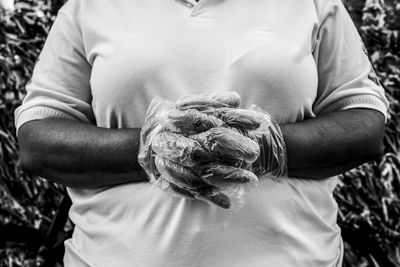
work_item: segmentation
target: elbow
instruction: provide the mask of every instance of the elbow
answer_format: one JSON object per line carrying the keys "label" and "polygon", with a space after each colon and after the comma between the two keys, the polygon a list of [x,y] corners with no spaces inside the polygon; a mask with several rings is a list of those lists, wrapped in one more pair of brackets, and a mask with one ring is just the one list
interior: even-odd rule
{"label": "elbow", "polygon": [[29,174],[36,175],[40,175],[43,168],[43,162],[41,162],[40,150],[38,150],[38,146],[39,140],[35,139],[34,131],[29,127],[29,123],[25,123],[20,129],[18,133],[18,143],[19,149],[18,153],[19,157],[17,165],[19,169]]}
{"label": "elbow", "polygon": [[368,157],[367,160],[378,160],[382,158],[384,154],[384,148],[383,141],[383,137],[378,137],[371,141],[369,146],[368,153],[367,152]]}
{"label": "elbow", "polygon": [[365,152],[365,161],[378,160],[382,158],[384,153],[384,145],[383,143],[385,131],[385,121],[383,116],[381,113],[374,110],[363,110],[365,117],[363,120],[365,124],[359,129],[364,132],[359,134],[364,137],[364,141],[362,145],[360,150]]}
{"label": "elbow", "polygon": [[371,133],[366,143],[365,144],[365,154],[366,158],[364,159],[367,161],[375,160],[379,160],[383,157],[384,153],[384,146],[383,142],[384,136],[384,127],[380,128],[382,129],[375,129],[375,131],[371,131]]}
{"label": "elbow", "polygon": [[19,151],[19,157],[17,167],[25,173],[32,176],[39,176],[51,182],[59,184],[65,186],[73,188],[81,188],[82,186],[79,180],[76,180],[70,177],[65,177],[62,173],[52,170],[47,166],[46,168],[46,163],[42,156],[29,149],[22,147]]}
{"label": "elbow", "polygon": [[42,127],[41,123],[38,121],[35,121],[23,124],[18,132],[19,157],[17,165],[18,168],[29,175],[39,176],[51,182],[57,183],[69,187],[80,188],[83,186],[80,179],[75,179],[74,175],[70,172],[65,172],[66,167],[62,168],[64,157],[58,152],[57,139],[55,142],[52,137],[46,134]]}
{"label": "elbow", "polygon": [[22,145],[20,145],[19,153],[19,157],[17,165],[19,169],[20,169],[26,173],[33,175],[40,175],[42,169],[41,165],[42,165],[40,161],[37,159],[39,158],[34,152],[27,148]]}

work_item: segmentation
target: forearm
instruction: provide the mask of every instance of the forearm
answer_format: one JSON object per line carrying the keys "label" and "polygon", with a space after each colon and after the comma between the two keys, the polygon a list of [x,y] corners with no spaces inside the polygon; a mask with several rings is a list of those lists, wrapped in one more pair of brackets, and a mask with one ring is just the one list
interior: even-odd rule
{"label": "forearm", "polygon": [[137,160],[140,136],[140,129],[106,129],[87,124],[67,120],[53,119],[46,119],[29,122],[23,125],[19,131],[20,161],[22,168],[37,175],[66,186],[73,187],[89,188],[122,183],[146,179]]}
{"label": "forearm", "polygon": [[280,125],[286,145],[287,150],[288,166],[289,176],[315,179],[328,177],[342,173],[372,159],[379,157],[382,152],[382,142],[384,131],[384,120],[383,115],[376,111],[365,109],[350,109],[350,110],[335,112],[297,123]]}

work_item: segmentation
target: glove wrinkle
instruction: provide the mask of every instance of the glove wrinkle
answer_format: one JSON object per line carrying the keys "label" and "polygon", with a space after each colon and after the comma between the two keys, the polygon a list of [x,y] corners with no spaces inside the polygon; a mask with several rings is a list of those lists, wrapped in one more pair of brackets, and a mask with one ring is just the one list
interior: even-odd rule
{"label": "glove wrinkle", "polygon": [[286,150],[283,137],[278,125],[272,116],[258,107],[254,106],[249,109],[239,109],[240,101],[239,95],[234,92],[229,91],[182,97],[174,104],[156,97],[149,106],[141,134],[141,142],[138,160],[150,178],[151,182],[157,185],[167,192],[183,197],[193,199],[199,199],[216,205],[222,208],[239,209],[243,206],[246,190],[253,188],[258,185],[258,179],[267,178],[277,179],[286,174]]}

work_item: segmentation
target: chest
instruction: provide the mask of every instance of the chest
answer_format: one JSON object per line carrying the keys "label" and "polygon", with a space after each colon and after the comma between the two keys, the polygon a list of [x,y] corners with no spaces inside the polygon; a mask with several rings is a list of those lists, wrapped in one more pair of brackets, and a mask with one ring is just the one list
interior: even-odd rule
{"label": "chest", "polygon": [[[243,0],[202,0],[192,8],[188,8],[172,0],[157,0],[137,1],[118,0],[92,6],[85,19],[85,29],[84,36],[87,49],[87,57],[92,66],[91,86],[94,112],[98,122],[104,121],[106,126],[121,127],[140,124],[150,101],[156,95],[172,100],[185,94],[193,94],[207,91],[228,90],[236,90],[242,97],[242,107],[257,104],[273,114],[280,121],[296,121],[312,115],[311,106],[316,94],[317,80],[315,64],[311,53],[313,36],[317,21],[311,1],[285,0],[255,0],[250,2]],[[111,126],[110,120],[116,121]]]}

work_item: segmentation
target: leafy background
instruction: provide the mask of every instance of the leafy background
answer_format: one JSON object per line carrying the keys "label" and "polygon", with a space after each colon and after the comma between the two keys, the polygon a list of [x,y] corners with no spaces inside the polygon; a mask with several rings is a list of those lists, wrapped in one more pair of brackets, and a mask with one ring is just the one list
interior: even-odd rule
{"label": "leafy background", "polygon": [[[358,267],[377,266],[383,267],[400,266],[400,86],[400,0],[343,0],[353,19],[364,41],[380,81],[384,87],[390,103],[389,120],[386,126],[385,143],[385,154],[380,160],[368,163],[342,175],[334,194],[339,206],[338,222],[341,228],[345,244],[345,266],[354,266]],[[29,80],[36,60],[59,7],[63,4],[63,0],[15,0],[0,0],[0,98],[0,266],[39,266],[44,262],[43,246],[47,232],[62,202],[65,191],[63,187],[48,182],[38,177],[32,177],[20,171],[17,167],[18,156],[13,114],[15,109],[21,102],[25,93],[24,86]],[[72,224],[68,221],[59,228],[61,241],[71,233]]]}

